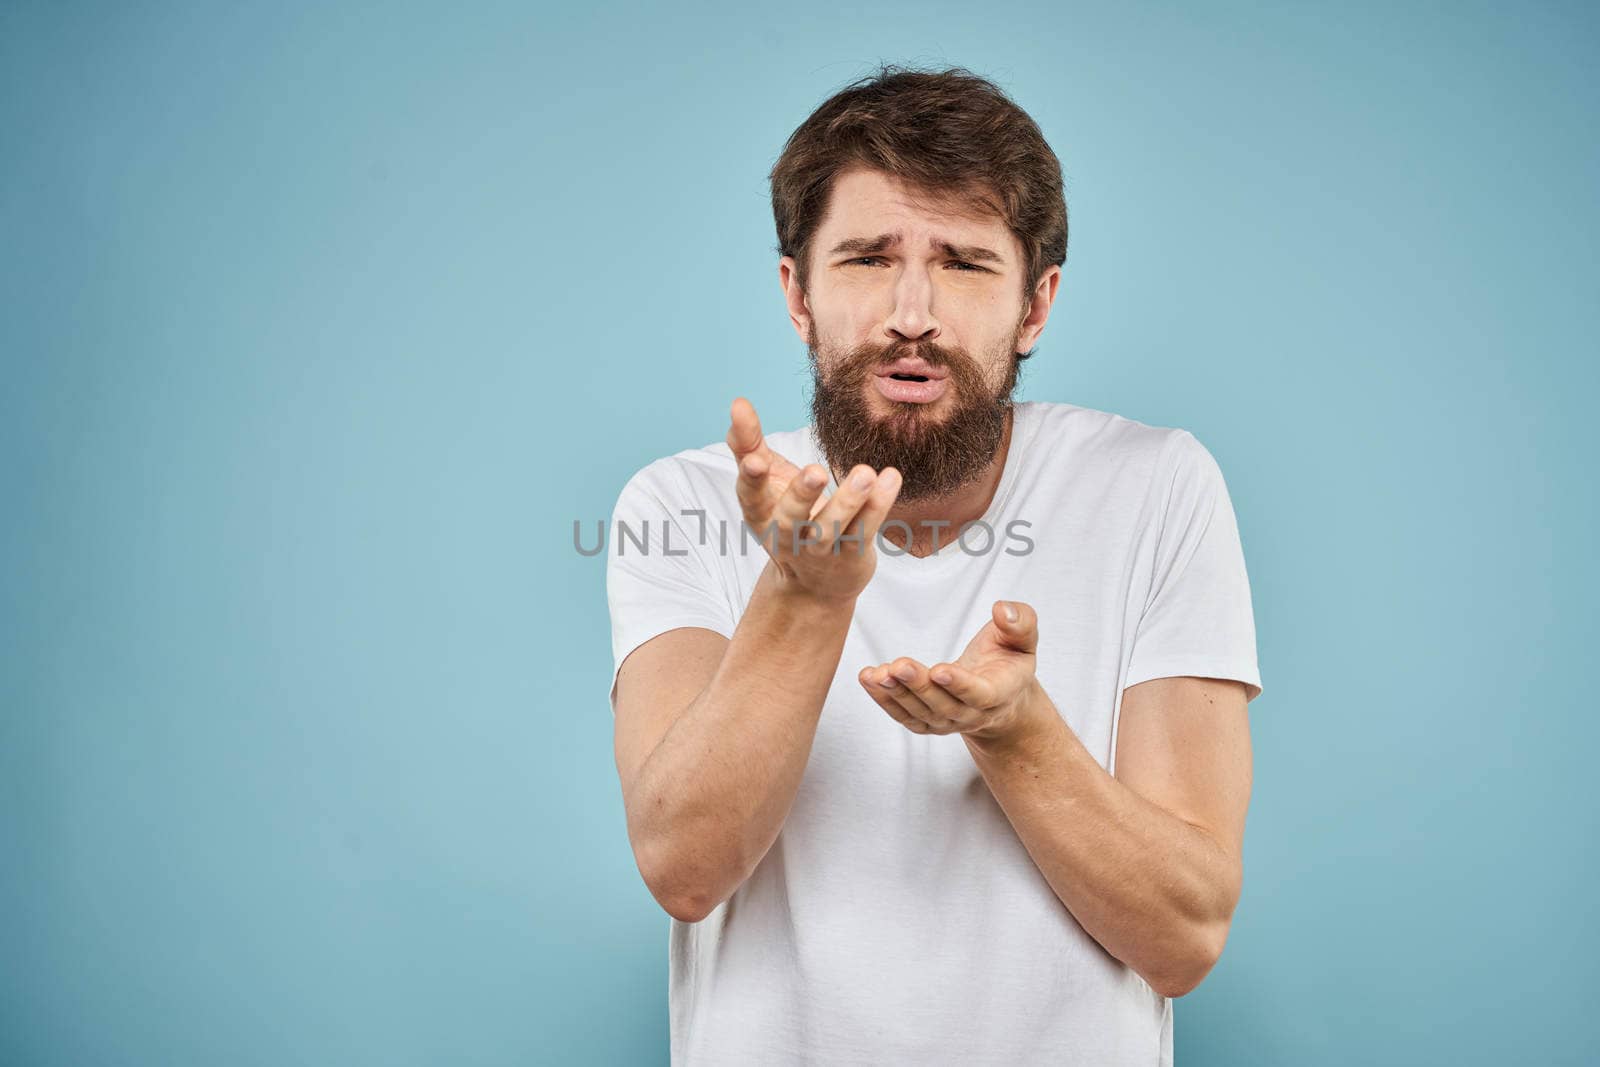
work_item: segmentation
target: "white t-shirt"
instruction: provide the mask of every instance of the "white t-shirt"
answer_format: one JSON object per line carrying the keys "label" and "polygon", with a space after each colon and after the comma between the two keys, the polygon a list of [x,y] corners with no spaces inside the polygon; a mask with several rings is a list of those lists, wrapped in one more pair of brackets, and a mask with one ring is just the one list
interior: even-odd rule
{"label": "white t-shirt", "polygon": [[[1248,579],[1232,505],[1216,461],[1192,434],[1065,403],[1019,402],[1002,478],[981,526],[941,533],[939,552],[922,558],[880,550],[875,574],[861,596],[791,812],[769,853],[735,894],[697,925],[672,920],[669,937],[671,1062],[680,1064],[1171,1064],[1172,1003],[1084,932],[1035,866],[958,736],[915,735],[893,720],[860,688],[858,670],[906,654],[926,664],[954,658],[988,620],[995,599],[1025,600],[1039,613],[1038,678],[1069,725],[1098,762],[1112,772],[1122,690],[1151,678],[1190,675],[1242,680],[1253,699],[1261,690]],[[606,548],[615,671],[636,647],[668,629],[696,625],[731,636],[768,557],[754,535],[742,535],[731,451],[719,443],[656,460],[636,473],[619,495]],[[798,465],[825,461],[809,427],[766,435],[769,445]]]}

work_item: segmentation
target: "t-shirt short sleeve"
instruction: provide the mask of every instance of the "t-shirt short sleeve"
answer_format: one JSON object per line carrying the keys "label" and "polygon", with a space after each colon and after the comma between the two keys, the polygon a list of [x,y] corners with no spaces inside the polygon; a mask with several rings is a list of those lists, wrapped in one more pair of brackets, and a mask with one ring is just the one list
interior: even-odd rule
{"label": "t-shirt short sleeve", "polygon": [[1158,512],[1159,527],[1150,594],[1136,631],[1126,686],[1161,677],[1193,676],[1239,680],[1247,684],[1247,703],[1261,693],[1251,594],[1235,513],[1220,469],[1209,451],[1188,431],[1179,430],[1164,452],[1165,464],[1158,464],[1156,491],[1165,495],[1165,507]]}
{"label": "t-shirt short sleeve", "polygon": [[615,679],[626,657],[651,638],[678,627],[703,627],[731,637],[735,624],[723,581],[708,553],[715,550],[715,544],[701,544],[701,522],[691,511],[699,505],[689,498],[685,485],[670,468],[671,458],[654,462],[634,475],[619,494],[607,533],[606,583],[612,633],[613,667],[609,701],[615,715]]}

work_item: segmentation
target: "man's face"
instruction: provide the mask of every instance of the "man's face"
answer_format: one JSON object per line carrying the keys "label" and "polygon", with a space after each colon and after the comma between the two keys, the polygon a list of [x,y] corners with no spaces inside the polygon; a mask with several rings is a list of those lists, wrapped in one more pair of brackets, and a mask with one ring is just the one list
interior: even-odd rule
{"label": "man's face", "polygon": [[831,466],[842,473],[858,463],[896,467],[903,474],[902,503],[943,495],[979,479],[990,464],[1000,443],[1017,378],[1016,352],[1042,329],[1043,317],[1031,314],[1038,301],[1022,299],[1022,248],[1000,218],[967,216],[960,205],[917,197],[895,179],[877,171],[856,168],[836,178],[827,214],[812,241],[807,291],[800,296],[791,257],[783,274],[792,316],[811,355],[814,383],[812,406],[818,439]]}

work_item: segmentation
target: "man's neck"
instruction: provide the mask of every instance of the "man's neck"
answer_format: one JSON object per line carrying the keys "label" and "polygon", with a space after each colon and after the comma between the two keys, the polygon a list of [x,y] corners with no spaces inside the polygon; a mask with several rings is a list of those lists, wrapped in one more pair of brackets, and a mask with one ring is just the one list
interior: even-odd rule
{"label": "man's neck", "polygon": [[[999,486],[1011,442],[1016,410],[1014,405],[1007,410],[1003,434],[994,456],[979,478],[949,494],[928,498],[905,504],[897,503],[890,509],[882,535],[884,539],[915,557],[924,557],[955,540],[964,524],[982,517],[987,511]],[[886,524],[897,521],[907,524],[911,532],[909,549],[905,527]]]}

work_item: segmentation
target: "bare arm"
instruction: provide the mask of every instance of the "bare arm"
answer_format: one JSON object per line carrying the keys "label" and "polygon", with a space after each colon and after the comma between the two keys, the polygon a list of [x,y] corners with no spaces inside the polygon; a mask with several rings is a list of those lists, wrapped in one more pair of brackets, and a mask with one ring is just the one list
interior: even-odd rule
{"label": "bare arm", "polygon": [[1197,986],[1221,956],[1242,886],[1241,845],[1250,787],[1251,763],[1244,686],[1239,681],[1167,677],[1143,683],[1125,691],[1116,778],[1107,773],[1081,743],[1041,689],[1036,695],[1041,713],[1030,726],[1005,739],[967,739],[973,758],[1041,872],[1074,917],[1109,953],[1131,966],[1161,994],[1178,998]]}
{"label": "bare arm", "polygon": [[[654,896],[669,913],[684,921],[697,922],[742,884],[773,843],[789,811],[807,761],[823,702],[836,670],[853,612],[853,602],[821,603],[780,587],[769,563],[731,640],[708,630],[688,628],[670,631],[646,643],[626,660],[618,677],[616,749],[630,836],[640,871]],[[704,685],[683,704],[687,692],[703,677]]]}
{"label": "bare arm", "polygon": [[[635,649],[618,670],[615,747],[631,842],[641,874],[657,901],[673,916],[688,923],[701,920],[747,879],[782,829],[805,768],[824,700],[835,675],[859,592],[876,566],[872,541],[899,488],[898,472],[858,467],[833,496],[821,498],[828,472],[815,464],[801,471],[765,446],[753,408],[738,400],[728,440],[740,465],[739,494],[746,522],[759,534],[774,524],[767,546],[770,558],[731,639],[701,628],[686,627],[663,633]],[[860,539],[834,545],[837,531]],[[809,518],[817,525],[797,536]]]}
{"label": "bare arm", "polygon": [[1124,691],[1114,777],[1086,750],[1034,677],[1037,618],[1031,606],[1015,602],[1015,621],[998,602],[992,618],[957,661],[926,667],[907,657],[861,671],[860,682],[885,710],[914,733],[961,733],[980,772],[1043,876],[1086,932],[1165,996],[1182,996],[1197,986],[1221,955],[1242,884],[1241,848],[1251,784],[1251,752],[1243,682],[1190,677],[1153,679]]}

